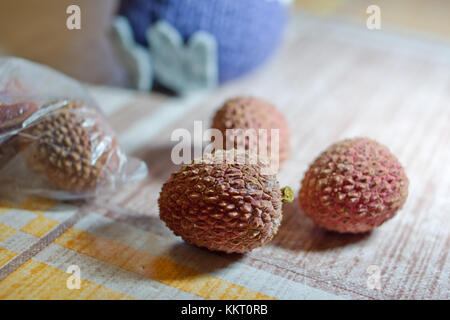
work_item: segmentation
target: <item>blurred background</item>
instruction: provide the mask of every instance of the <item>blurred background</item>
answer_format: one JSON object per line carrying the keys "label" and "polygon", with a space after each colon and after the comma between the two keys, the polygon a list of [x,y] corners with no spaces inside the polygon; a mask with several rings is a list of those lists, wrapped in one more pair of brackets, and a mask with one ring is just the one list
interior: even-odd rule
{"label": "blurred background", "polygon": [[[114,49],[109,36],[114,17],[119,4],[117,0],[79,0],[75,2],[82,8],[82,30],[69,30],[64,26],[67,18],[66,9],[74,1],[64,0],[13,0],[15,1],[0,1],[0,55],[14,55],[48,65],[82,81],[99,84],[127,87],[131,86],[128,74]],[[364,28],[367,17],[366,8],[373,3],[382,7],[382,32],[394,32],[427,40],[448,42],[450,38],[450,25],[449,21],[450,1],[442,0],[395,0],[294,0],[289,10],[310,14],[332,21],[344,21]]]}

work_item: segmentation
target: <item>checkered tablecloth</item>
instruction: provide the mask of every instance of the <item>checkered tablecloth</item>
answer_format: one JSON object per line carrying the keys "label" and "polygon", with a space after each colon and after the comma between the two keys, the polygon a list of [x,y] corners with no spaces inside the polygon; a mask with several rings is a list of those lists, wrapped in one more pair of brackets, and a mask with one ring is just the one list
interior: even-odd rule
{"label": "checkered tablecloth", "polygon": [[[108,197],[86,204],[68,204],[37,198],[25,198],[12,203],[3,198],[0,203],[0,299],[304,299],[343,298],[372,299],[449,298],[450,192],[450,47],[438,42],[429,42],[385,32],[371,32],[357,25],[318,19],[307,15],[294,15],[285,44],[265,68],[241,80],[215,90],[176,98],[157,93],[148,94],[102,87],[91,87],[91,91],[112,123],[124,148],[147,162],[150,172],[148,179],[138,184],[131,184]],[[396,217],[368,235],[339,235],[317,228],[298,208],[297,201],[284,207],[284,218],[279,233],[270,244],[244,255],[230,255],[212,252],[189,245],[173,235],[158,218],[157,198],[162,184],[176,167],[170,160],[172,131],[177,128],[193,129],[194,120],[203,120],[206,128],[215,110],[225,99],[240,94],[250,94],[265,98],[277,105],[287,117],[292,131],[292,155],[278,177],[282,185],[290,185],[297,193],[304,172],[313,159],[328,145],[345,137],[368,136],[387,145],[405,166],[411,183],[409,197],[404,208]],[[71,274],[67,273],[69,266],[79,267],[81,282],[80,289],[68,289]]]}

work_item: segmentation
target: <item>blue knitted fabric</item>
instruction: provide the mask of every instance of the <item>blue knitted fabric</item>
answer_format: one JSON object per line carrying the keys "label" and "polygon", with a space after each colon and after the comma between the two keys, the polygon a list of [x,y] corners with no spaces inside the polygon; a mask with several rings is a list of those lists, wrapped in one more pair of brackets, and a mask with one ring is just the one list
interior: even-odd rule
{"label": "blue knitted fabric", "polygon": [[178,31],[185,41],[195,32],[201,30],[208,32],[215,37],[218,45],[218,58],[219,82],[224,82],[238,77],[254,69],[266,60],[273,52],[280,42],[286,19],[286,12],[284,6],[277,1],[255,0],[122,0],[118,14],[126,16],[133,30],[136,42],[147,46],[146,32],[148,27],[159,20],[165,20]]}

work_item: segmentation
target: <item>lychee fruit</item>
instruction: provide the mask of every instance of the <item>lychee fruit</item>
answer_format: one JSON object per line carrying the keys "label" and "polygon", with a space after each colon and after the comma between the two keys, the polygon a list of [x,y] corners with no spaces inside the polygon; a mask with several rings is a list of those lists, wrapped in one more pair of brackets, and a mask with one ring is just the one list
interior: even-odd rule
{"label": "lychee fruit", "polygon": [[306,215],[310,217],[317,225],[326,229],[343,233],[358,233],[370,231],[391,218],[401,209],[407,198],[409,181],[402,166],[394,155],[384,146],[368,138],[355,138],[341,141],[329,147],[314,161],[305,174],[299,194],[300,205]]}
{"label": "lychee fruit", "polygon": [[52,103],[52,105],[62,104],[57,108],[42,116],[21,132],[20,137],[21,148],[26,156],[27,164],[30,169],[44,177],[50,186],[59,190],[69,191],[75,193],[88,192],[93,190],[105,180],[108,172],[114,172],[118,166],[119,160],[116,147],[117,143],[115,137],[108,131],[108,127],[96,109],[79,101],[64,100]]}
{"label": "lychee fruit", "polygon": [[206,154],[200,159],[195,160],[190,164],[182,166],[180,170],[173,173],[167,182],[163,185],[158,202],[159,204],[160,217],[175,234],[182,237],[186,242],[215,251],[223,251],[229,253],[243,253],[262,246],[271,240],[277,232],[282,219],[282,201],[292,201],[294,192],[288,187],[281,189],[275,175],[265,175],[263,169],[270,165],[267,160],[243,150],[230,149],[226,151],[218,150],[210,154]]}
{"label": "lychee fruit", "polygon": [[[281,166],[288,158],[290,151],[290,134],[288,125],[286,120],[282,113],[270,103],[262,99],[251,97],[237,97],[227,101],[216,113],[213,119],[211,127],[220,131],[223,135],[222,146],[223,149],[240,148],[239,142],[247,149],[256,152],[264,151],[266,156],[270,158],[273,164],[278,164]],[[245,136],[245,132],[237,132],[236,137],[230,133],[230,129],[241,129],[243,130],[254,129],[256,135],[256,139],[250,139]],[[265,140],[266,150],[261,150],[259,146],[264,146],[260,144],[260,138]],[[278,135],[271,131],[278,128]],[[239,141],[240,137],[244,140]]]}

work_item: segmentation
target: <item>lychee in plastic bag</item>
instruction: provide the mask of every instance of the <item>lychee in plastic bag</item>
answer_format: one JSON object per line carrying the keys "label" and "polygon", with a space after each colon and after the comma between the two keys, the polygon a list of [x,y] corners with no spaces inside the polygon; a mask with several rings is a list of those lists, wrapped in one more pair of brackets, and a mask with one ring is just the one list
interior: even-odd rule
{"label": "lychee in plastic bag", "polygon": [[17,195],[37,195],[60,200],[83,199],[114,191],[125,183],[145,178],[147,174],[147,166],[141,161],[127,156],[118,145],[116,136],[92,99],[80,83],[47,67],[17,58],[0,58],[0,194]]}

